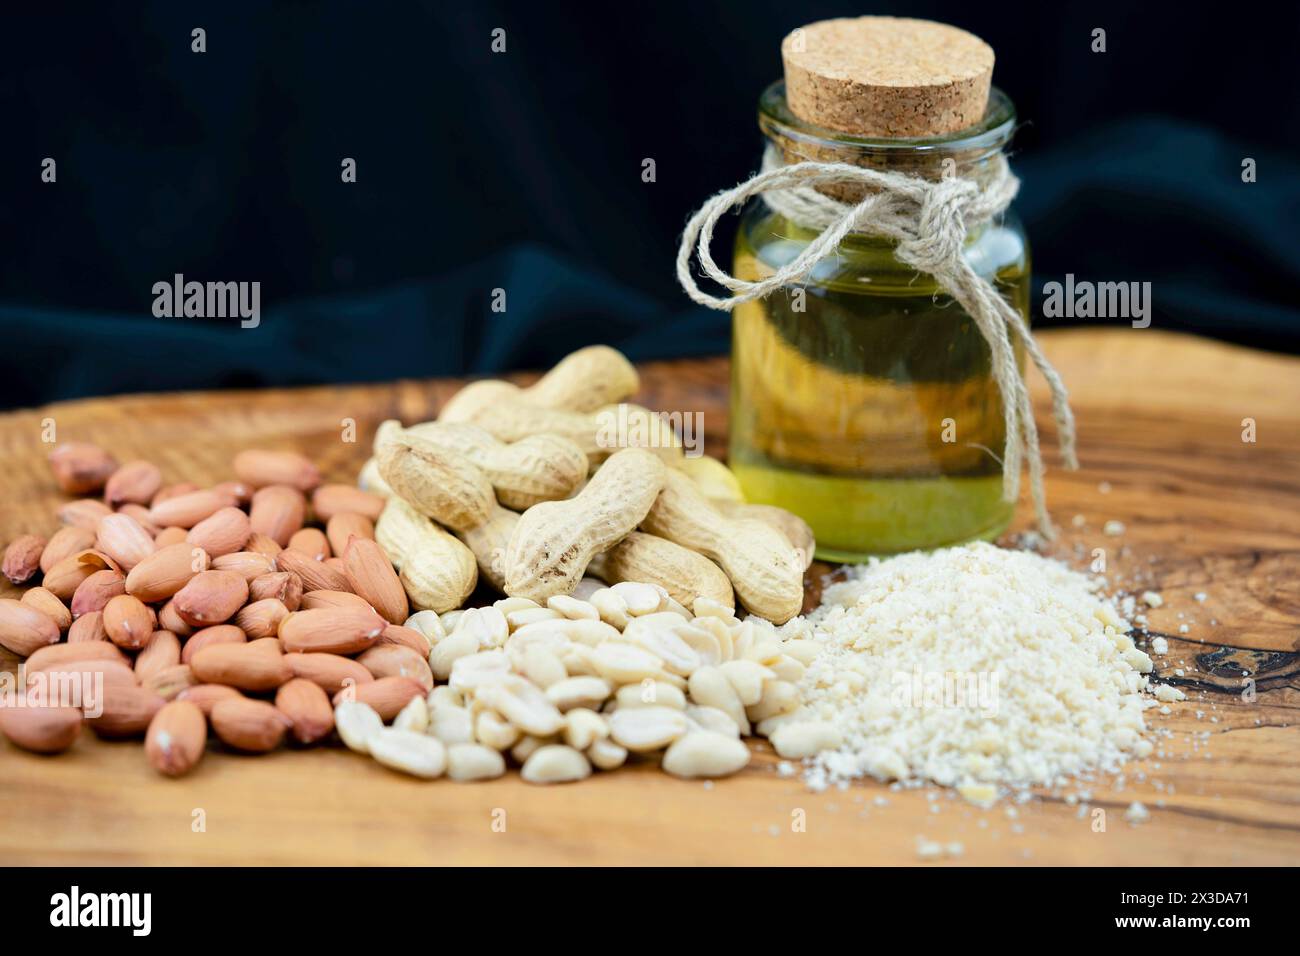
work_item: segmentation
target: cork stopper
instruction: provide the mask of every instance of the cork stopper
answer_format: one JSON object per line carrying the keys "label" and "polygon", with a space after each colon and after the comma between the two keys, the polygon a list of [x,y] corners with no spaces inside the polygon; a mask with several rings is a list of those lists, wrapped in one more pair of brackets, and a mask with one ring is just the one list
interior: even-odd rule
{"label": "cork stopper", "polygon": [[789,110],[805,122],[842,132],[865,136],[914,138],[950,134],[979,123],[986,111],[994,62],[994,49],[971,33],[944,24],[918,19],[868,16],[820,21],[792,31],[781,43]]}

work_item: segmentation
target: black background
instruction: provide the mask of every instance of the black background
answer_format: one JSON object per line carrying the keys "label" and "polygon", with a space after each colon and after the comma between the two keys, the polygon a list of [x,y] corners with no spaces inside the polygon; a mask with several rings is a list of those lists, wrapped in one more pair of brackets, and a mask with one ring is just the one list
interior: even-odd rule
{"label": "black background", "polygon": [[[70,943],[126,948],[177,946],[195,941],[244,947],[270,939],[306,946],[374,948],[383,927],[365,907],[379,899],[395,913],[430,912],[433,933],[453,931],[470,921],[495,927],[495,941],[536,943],[540,926],[572,899],[573,888],[588,885],[594,892],[642,893],[647,875],[635,869],[624,874],[567,869],[561,878],[546,879],[505,866],[460,869],[453,875],[459,889],[453,912],[431,897],[427,883],[439,876],[400,869],[136,868],[8,870],[9,940]],[[931,945],[999,944],[1009,940],[1055,938],[1154,948],[1186,945],[1193,940],[1223,951],[1245,944],[1255,948],[1283,940],[1290,925],[1289,873],[1279,868],[1086,868],[1045,870],[1028,865],[1017,868],[984,868],[975,877],[964,867],[923,866],[842,873],[800,869],[798,877],[805,894],[818,901],[817,914],[858,910],[888,911],[895,923]],[[49,922],[53,894],[68,894],[75,883],[81,893],[151,892],[151,935],[135,938],[127,928],[53,928]],[[751,914],[752,897],[711,867],[663,870],[679,888],[711,894],[725,912]],[[1116,917],[1248,917],[1250,927],[1194,929],[1116,927]],[[1230,893],[1243,902],[1170,906],[1121,903],[1124,894],[1163,894]],[[628,913],[620,907],[592,907],[583,922],[593,934],[615,939],[629,931]],[[808,944],[812,915],[762,924],[764,937],[792,947]],[[704,945],[736,946],[735,920],[701,919],[691,932]],[[1010,898],[1016,902],[1014,923],[1001,917]],[[510,900],[510,919],[502,920],[501,894]],[[364,884],[365,892],[346,887]]]}
{"label": "black background", "polygon": [[[1294,69],[1300,50],[1297,7],[1135,3],[801,2],[706,0],[624,4],[467,3],[27,4],[6,9],[0,40],[2,157],[0,256],[0,406],[25,406],[78,395],[177,388],[369,380],[543,366],[584,342],[607,340],[638,358],[726,351],[727,316],[693,307],[677,287],[672,266],[681,225],[706,196],[751,174],[761,152],[754,107],[760,90],[780,74],[779,41],[791,28],[828,16],[884,13],[944,20],[976,32],[998,51],[994,81],[1016,101],[1022,123],[1012,164],[1025,183],[1017,207],[1031,234],[1036,284],[1064,277],[1153,282],[1154,327],[1188,329],[1262,347],[1299,351],[1300,106]],[[262,282],[262,327],[244,332],[231,320],[153,319],[151,287],[180,271],[189,279]],[[358,183],[340,183],[341,158],[357,159]],[[40,183],[41,159],[57,159],[58,183]],[[489,312],[494,287],[507,289],[507,314]],[[191,53],[191,28],[207,29],[207,53]],[[1241,183],[1241,160],[1258,160],[1258,183]],[[1107,53],[1090,52],[1094,27],[1107,30]],[[493,28],[506,29],[507,53],[490,52]],[[641,182],[644,158],[656,160],[657,182]],[[725,262],[730,229],[716,245]]]}

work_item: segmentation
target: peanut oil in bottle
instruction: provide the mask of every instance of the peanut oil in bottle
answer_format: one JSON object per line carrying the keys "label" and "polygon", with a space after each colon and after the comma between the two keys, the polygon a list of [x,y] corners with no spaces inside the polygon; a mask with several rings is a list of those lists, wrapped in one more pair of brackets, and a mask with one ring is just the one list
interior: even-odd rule
{"label": "peanut oil in bottle", "polygon": [[[989,348],[971,318],[926,276],[896,262],[887,241],[851,235],[806,285],[736,306],[733,313],[730,462],[749,500],[783,507],[804,517],[816,535],[819,559],[835,561],[997,537],[1011,521],[1012,505],[1002,500],[1002,453],[1005,431],[999,392],[991,376]],[[735,275],[750,281],[768,277],[815,237],[759,203],[744,217],[736,246]],[[1028,250],[1016,223],[1009,218],[971,237],[966,254],[982,275],[992,276],[1014,307],[1025,313],[1029,292]]]}
{"label": "peanut oil in bottle", "polygon": [[[997,537],[1010,523],[1014,505],[1003,500],[1004,411],[987,343],[974,320],[926,273],[903,264],[894,255],[898,225],[873,221],[875,215],[906,215],[878,203],[861,207],[850,231],[808,271],[762,298],[733,303],[730,464],[749,500],[788,509],[808,522],[816,536],[818,558],[840,562]],[[973,34],[951,26],[916,19],[868,16],[820,21],[792,31],[781,43],[785,79],[768,86],[758,101],[766,170],[814,163],[821,178],[752,197],[742,214],[732,272],[742,282],[762,281],[782,271],[805,252],[825,227],[901,177],[932,183],[956,177],[982,187],[1005,181],[1004,149],[1016,125],[1013,104],[993,83],[994,50]],[[1014,213],[956,222],[957,209],[919,207],[913,229],[924,239],[950,229],[964,229],[963,254],[969,266],[1026,317],[1030,285],[1028,243]],[[874,171],[878,177],[835,176],[835,165]]]}

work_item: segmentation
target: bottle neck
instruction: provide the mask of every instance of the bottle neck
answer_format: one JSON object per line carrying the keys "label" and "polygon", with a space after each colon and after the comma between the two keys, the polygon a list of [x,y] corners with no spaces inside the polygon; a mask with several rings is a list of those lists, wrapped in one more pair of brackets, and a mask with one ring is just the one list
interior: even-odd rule
{"label": "bottle neck", "polygon": [[[841,163],[901,173],[933,180],[954,176],[972,179],[983,184],[994,174],[994,160],[1010,141],[1015,125],[1015,111],[1009,99],[999,89],[993,88],[984,120],[974,127],[941,137],[917,139],[860,137],[815,126],[795,117],[786,103],[784,81],[777,81],[765,90],[759,103],[759,125],[769,146],[786,166],[801,162]],[[821,192],[845,202],[859,202],[865,194],[863,186],[837,185],[822,187]]]}

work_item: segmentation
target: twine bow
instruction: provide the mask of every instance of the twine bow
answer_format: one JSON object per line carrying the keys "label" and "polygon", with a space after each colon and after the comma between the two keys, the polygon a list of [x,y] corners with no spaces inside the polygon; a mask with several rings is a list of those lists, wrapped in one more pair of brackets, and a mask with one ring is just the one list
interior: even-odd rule
{"label": "twine bow", "polygon": [[[1013,330],[1048,383],[1065,467],[1076,470],[1075,427],[1065,385],[1032,336],[1025,321],[988,280],[978,275],[963,255],[968,230],[1004,213],[1020,186],[1003,156],[995,156],[991,180],[983,186],[973,180],[951,177],[937,181],[839,163],[802,162],[783,166],[775,150],[768,148],[762,171],[734,188],[715,194],[691,217],[684,232],[676,263],[678,281],[695,302],[721,311],[766,296],[779,288],[806,280],[820,261],[836,254],[840,243],[850,232],[879,236],[896,242],[895,258],[928,275],[971,316],[990,348],[992,372],[1001,397],[1006,436],[1003,460],[1003,499],[1017,501],[1022,464],[1027,457],[1034,508],[1040,531],[1049,538],[1055,534],[1046,510],[1041,451],[1027,386],[1020,373],[1008,329]],[[797,257],[765,279],[750,281],[735,278],[716,264],[710,250],[714,229],[721,216],[760,193],[773,209],[800,226],[821,232]],[[868,187],[870,193],[854,206],[817,192],[816,186],[850,184]],[[700,289],[691,270],[692,257],[697,255],[705,275],[733,293],[730,297],[714,297]]]}

